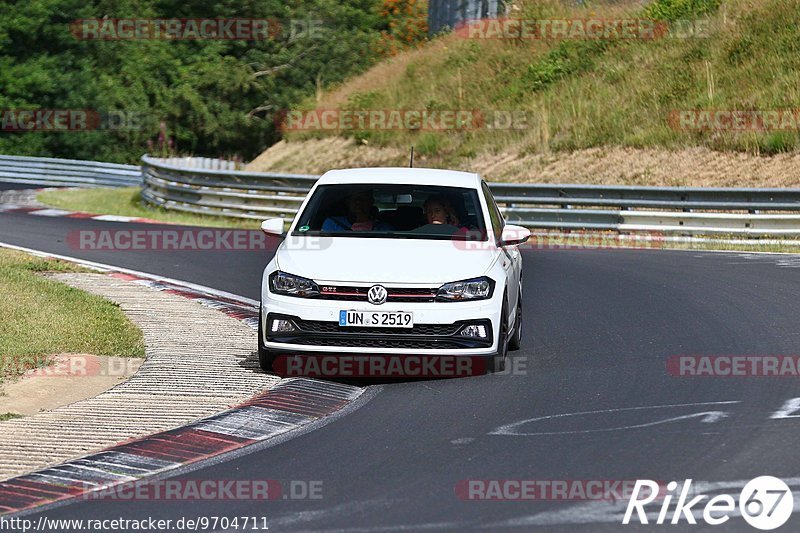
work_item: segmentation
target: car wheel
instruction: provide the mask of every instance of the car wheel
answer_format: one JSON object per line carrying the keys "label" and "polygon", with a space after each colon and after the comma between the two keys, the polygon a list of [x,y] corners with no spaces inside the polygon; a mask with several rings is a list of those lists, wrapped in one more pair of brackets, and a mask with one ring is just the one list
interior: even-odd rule
{"label": "car wheel", "polygon": [[514,351],[519,350],[521,346],[522,315],[522,307],[521,294],[517,305],[514,332],[509,342],[508,350]]}
{"label": "car wheel", "polygon": [[497,352],[493,357],[489,358],[487,365],[487,373],[496,372],[502,372],[505,368],[509,345],[508,332],[509,327],[508,322],[508,308],[507,299],[505,297],[501,312],[501,319]]}
{"label": "car wheel", "polygon": [[259,365],[264,372],[273,372],[273,364],[275,357],[275,353],[269,350],[263,345],[262,322],[262,314],[260,308],[259,313],[258,336],[258,347]]}

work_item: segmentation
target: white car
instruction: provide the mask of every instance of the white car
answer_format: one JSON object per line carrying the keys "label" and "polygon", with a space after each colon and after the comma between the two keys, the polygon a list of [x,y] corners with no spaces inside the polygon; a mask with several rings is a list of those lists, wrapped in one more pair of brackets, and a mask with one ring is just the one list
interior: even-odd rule
{"label": "white car", "polygon": [[412,356],[462,358],[482,361],[485,372],[503,369],[508,351],[520,348],[522,320],[522,257],[517,247],[531,236],[527,229],[506,224],[487,184],[477,174],[445,170],[406,168],[366,168],[328,171],[314,185],[285,234],[283,218],[263,221],[262,231],[285,237],[263,274],[258,349],[261,368],[270,372],[278,356],[330,357],[370,356],[404,358]]}

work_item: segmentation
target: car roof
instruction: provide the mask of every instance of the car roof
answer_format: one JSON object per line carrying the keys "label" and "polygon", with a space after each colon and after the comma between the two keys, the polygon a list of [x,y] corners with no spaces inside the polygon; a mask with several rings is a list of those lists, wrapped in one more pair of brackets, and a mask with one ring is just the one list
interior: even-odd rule
{"label": "car roof", "polygon": [[341,169],[329,171],[319,178],[317,185],[344,184],[355,183],[366,184],[407,184],[436,185],[467,188],[480,188],[481,179],[479,175],[475,173],[438,169],[395,167],[377,167],[373,168]]}

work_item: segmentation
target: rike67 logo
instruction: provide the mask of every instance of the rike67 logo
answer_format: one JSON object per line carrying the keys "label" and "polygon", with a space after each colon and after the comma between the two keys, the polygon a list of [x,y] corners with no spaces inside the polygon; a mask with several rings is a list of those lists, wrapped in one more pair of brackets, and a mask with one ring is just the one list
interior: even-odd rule
{"label": "rike67 logo", "polygon": [[[712,497],[702,494],[689,499],[692,494],[692,479],[687,479],[681,487],[675,480],[667,484],[667,495],[659,494],[659,485],[656,481],[646,480],[637,480],[627,506],[622,522],[629,525],[633,517],[634,523],[649,524],[654,517],[645,511],[645,506],[655,501],[657,497],[662,496],[660,509],[654,523],[660,525],[667,523],[678,524],[684,519],[690,524],[697,524],[695,512],[701,513],[702,520],[709,525],[720,525],[725,523],[733,516],[741,515],[744,520],[753,527],[762,530],[774,530],[786,523],[793,511],[793,494],[785,482],[772,476],[760,476],[746,483],[738,497],[738,502],[732,495],[723,494]],[[677,497],[673,507],[673,498]]]}

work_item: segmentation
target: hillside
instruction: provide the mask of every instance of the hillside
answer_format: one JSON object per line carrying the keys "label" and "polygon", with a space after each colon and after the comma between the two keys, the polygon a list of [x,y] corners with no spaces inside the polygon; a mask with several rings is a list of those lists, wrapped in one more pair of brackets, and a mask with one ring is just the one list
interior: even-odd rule
{"label": "hillside", "polygon": [[[415,156],[415,166],[444,167],[477,172],[491,181],[618,184],[662,186],[776,187],[800,187],[800,152],[788,152],[769,156],[738,152],[722,152],[703,147],[675,149],[605,146],[585,149],[534,154],[521,154],[512,148],[499,153],[483,153],[474,157],[466,157],[449,165],[441,162],[445,157],[429,156]],[[247,167],[252,170],[318,174],[333,168],[376,166],[407,166],[409,154],[401,148],[368,146],[342,137],[329,138],[277,143]]]}
{"label": "hillside", "polygon": [[[521,19],[584,20],[656,19],[656,38],[576,39],[465,38],[464,30],[437,38],[421,48],[400,54],[301,105],[300,110],[478,110],[484,117],[503,111],[525,114],[525,127],[502,129],[479,128],[468,130],[353,129],[316,131],[286,130],[283,140],[250,163],[250,169],[319,172],[336,166],[407,164],[408,148],[414,144],[420,165],[478,170],[491,179],[504,180],[726,185],[797,185],[798,142],[797,113],[800,73],[800,3],[796,0],[658,0],[643,8],[639,3],[567,8],[557,2],[528,1],[514,4],[511,16]],[[728,122],[704,122],[696,110],[719,111]],[[735,122],[743,111],[744,126]]]}

